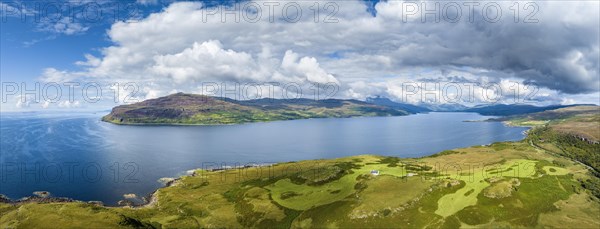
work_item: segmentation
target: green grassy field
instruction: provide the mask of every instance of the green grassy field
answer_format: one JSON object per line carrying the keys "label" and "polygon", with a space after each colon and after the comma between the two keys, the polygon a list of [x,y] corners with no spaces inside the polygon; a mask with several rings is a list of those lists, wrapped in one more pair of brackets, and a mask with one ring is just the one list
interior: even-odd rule
{"label": "green grassy field", "polygon": [[[587,228],[600,228],[600,179],[593,166],[597,161],[597,144],[555,129],[553,125],[559,124],[568,126],[570,122],[582,122],[580,118],[568,117],[540,124],[530,131],[526,139],[516,142],[504,142],[445,151],[428,157],[407,159],[367,155],[325,160],[316,160],[282,163],[270,166],[217,171],[198,170],[192,175],[182,177],[170,186],[157,190],[150,204],[142,207],[105,207],[83,202],[65,203],[0,203],[0,228],[80,228],[84,227],[99,228],[236,228],[247,227],[270,228],[448,228],[472,227],[489,228],[562,228],[566,227]],[[372,169],[379,171],[378,175],[371,174]]]}
{"label": "green grassy field", "polygon": [[356,100],[344,100],[334,99],[322,100],[300,99],[270,99],[248,100],[242,101],[217,97],[180,93],[127,105],[116,106],[110,113],[101,119],[109,123],[129,125],[216,125],[261,122],[315,118],[335,118],[381,116],[396,116],[410,114],[403,110],[370,104]]}
{"label": "green grassy field", "polygon": [[[349,227],[353,228],[378,227],[453,228],[463,226],[501,226],[524,227],[549,226],[562,227],[561,221],[541,221],[551,216],[570,220],[577,216],[580,227],[595,228],[600,224],[599,213],[600,203],[580,181],[593,176],[580,164],[571,162],[565,164],[563,160],[533,147],[524,140],[519,142],[498,143],[489,146],[458,149],[453,153],[414,159],[404,159],[367,155],[329,160],[319,160],[284,163],[262,168],[246,168],[243,174],[254,174],[247,177],[239,176],[240,171],[234,170],[211,172],[198,170],[193,176],[184,176],[172,186],[158,190],[155,195],[156,201],[148,206],[112,208],[85,203],[49,203],[0,204],[0,228],[54,227],[67,228],[92,227],[137,227],[154,228],[225,227],[234,228],[245,227],[278,228],[301,227],[322,228]],[[370,170],[380,170],[379,176],[371,175]]]}

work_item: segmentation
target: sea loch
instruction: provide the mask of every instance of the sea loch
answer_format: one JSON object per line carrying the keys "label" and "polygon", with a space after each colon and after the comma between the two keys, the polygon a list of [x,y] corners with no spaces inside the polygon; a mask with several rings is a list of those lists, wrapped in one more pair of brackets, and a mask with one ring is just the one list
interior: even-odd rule
{"label": "sea loch", "polygon": [[146,195],[163,185],[159,182],[160,178],[181,176],[185,171],[211,164],[232,166],[250,163],[270,163],[325,158],[335,158],[363,154],[373,154],[404,157],[421,157],[449,149],[522,139],[525,128],[506,126],[498,122],[464,122],[472,120],[481,120],[489,118],[473,113],[434,113],[405,116],[331,119],[314,119],[218,126],[128,126],[116,125],[100,121],[101,114],[79,114],[3,113],[1,117],[0,158],[0,193],[14,199],[32,195],[36,191],[48,191],[54,196],[87,201],[98,200],[112,206],[126,194]]}

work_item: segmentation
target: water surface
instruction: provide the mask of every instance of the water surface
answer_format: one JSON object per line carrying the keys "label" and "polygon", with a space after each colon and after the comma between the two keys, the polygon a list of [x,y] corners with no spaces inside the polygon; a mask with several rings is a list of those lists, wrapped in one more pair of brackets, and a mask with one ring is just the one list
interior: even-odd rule
{"label": "water surface", "polygon": [[158,181],[161,177],[177,177],[184,171],[214,163],[230,165],[253,163],[270,163],[325,158],[333,158],[364,154],[374,154],[404,157],[420,157],[448,149],[523,139],[525,128],[509,127],[497,122],[463,122],[467,120],[482,120],[487,118],[474,113],[434,113],[395,117],[382,117],[339,119],[317,119],[221,126],[120,126],[99,121],[102,114],[50,114],[28,113],[12,114],[2,113],[0,121],[0,193],[14,199],[30,195],[35,191],[49,191],[55,196],[69,197],[80,200],[99,200],[112,206],[128,192],[143,196],[162,186]]}

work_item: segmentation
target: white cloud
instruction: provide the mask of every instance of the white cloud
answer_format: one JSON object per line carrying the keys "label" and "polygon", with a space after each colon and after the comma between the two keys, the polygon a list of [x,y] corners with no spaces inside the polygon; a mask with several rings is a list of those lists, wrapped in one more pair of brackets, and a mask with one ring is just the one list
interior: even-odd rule
{"label": "white cloud", "polygon": [[311,82],[326,84],[327,83],[339,83],[335,77],[327,72],[319,66],[319,64],[314,57],[307,57],[299,58],[299,55],[290,50],[286,51],[281,64],[282,69],[293,75],[298,75],[306,79]]}
{"label": "white cloud", "polygon": [[289,81],[293,80],[300,81],[306,81],[320,83],[337,83],[336,78],[320,67],[318,61],[313,57],[304,57],[300,58],[297,54],[290,50],[286,51],[281,64],[281,69],[274,65],[278,60],[271,58],[268,50],[264,50],[255,58],[247,52],[239,52],[229,49],[224,49],[219,41],[211,40],[200,44],[196,42],[190,47],[176,54],[158,55],[154,56],[154,63],[151,69],[157,75],[172,78],[177,84],[204,81],[224,81],[247,82],[267,82],[277,80]]}
{"label": "white cloud", "polygon": [[66,17],[62,16],[59,20],[44,18],[38,25],[38,30],[48,32],[67,35],[74,35],[81,34],[87,31],[91,27],[85,26],[81,23],[77,22],[78,19],[75,19],[71,17]]}
{"label": "white cloud", "polygon": [[223,49],[221,43],[218,41],[211,40],[200,44],[196,43],[179,53],[163,55],[158,55],[154,57],[155,64],[151,68],[157,75],[170,77],[177,83],[193,82],[193,80],[211,79],[216,80],[220,79],[225,80],[238,80],[246,78],[257,80],[263,80],[256,73],[258,66],[256,62],[249,53],[241,52],[237,52],[230,49],[228,50]]}
{"label": "white cloud", "polygon": [[66,100],[68,101],[62,101],[57,104],[59,108],[77,108],[81,106],[81,103],[78,101],[70,101]]}
{"label": "white cloud", "polygon": [[20,109],[23,108],[28,108],[33,103],[32,99],[26,97],[23,100],[21,96],[16,96],[15,102],[16,101],[15,107]]}
{"label": "white cloud", "polygon": [[67,82],[78,78],[82,76],[82,73],[78,72],[74,73],[73,72],[63,71],[53,68],[48,68],[43,71],[41,78],[40,76],[41,81],[45,83],[58,83]]}
{"label": "white cloud", "polygon": [[136,0],[136,3],[144,5],[154,5],[158,4],[158,0]]}
{"label": "white cloud", "polygon": [[[521,83],[538,85],[551,92],[546,98],[550,101],[560,101],[549,97],[570,93],[600,91],[598,73],[598,2],[537,2],[540,10],[536,16],[540,21],[534,24],[514,23],[512,15],[505,14],[501,23],[488,23],[482,19],[481,11],[475,14],[475,22],[469,22],[465,6],[460,22],[422,23],[420,15],[408,15],[404,24],[403,1],[379,2],[376,6],[377,16],[370,15],[362,1],[336,1],[338,12],[335,16],[337,23],[322,23],[328,12],[321,10],[318,24],[314,22],[313,12],[307,7],[314,3],[299,2],[305,10],[302,19],[295,23],[287,23],[280,17],[281,7],[288,2],[280,2],[274,22],[270,21],[263,1],[255,1],[263,9],[260,21],[253,23],[243,20],[244,12],[239,12],[240,22],[236,23],[233,15],[227,15],[224,23],[218,9],[204,9],[201,2],[183,2],[170,4],[164,11],[152,14],[136,22],[116,22],[107,33],[114,45],[102,49],[101,57],[86,55],[86,60],[77,63],[86,69],[74,75],[100,80],[137,82],[150,88],[141,91],[150,97],[160,96],[172,91],[193,91],[203,81],[263,82],[267,81],[338,82],[343,86],[339,97],[362,98],[375,95],[386,95],[398,98],[398,82],[418,82],[422,79],[450,76],[476,82],[505,82],[501,79],[513,79]],[[73,73],[53,69],[47,73],[48,78],[63,78]],[[509,3],[501,2],[501,6],[508,12]]]}

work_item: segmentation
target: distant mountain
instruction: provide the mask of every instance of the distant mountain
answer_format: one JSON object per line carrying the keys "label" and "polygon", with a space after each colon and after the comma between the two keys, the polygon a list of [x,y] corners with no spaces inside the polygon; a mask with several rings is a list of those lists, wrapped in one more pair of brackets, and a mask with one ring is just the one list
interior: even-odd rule
{"label": "distant mountain", "polygon": [[515,115],[533,113],[562,108],[574,106],[579,106],[577,105],[556,105],[540,107],[538,106],[518,104],[512,104],[508,105],[504,104],[499,104],[495,105],[485,106],[481,106],[465,109],[461,111],[468,112],[474,112],[478,113],[482,115],[501,116]]}
{"label": "distant mountain", "polygon": [[418,106],[426,108],[432,111],[443,112],[452,112],[461,111],[467,109],[468,109],[468,107],[460,104],[455,103],[453,104],[440,104],[426,103],[422,103],[418,105]]}
{"label": "distant mountain", "polygon": [[416,105],[404,103],[395,102],[387,98],[378,96],[376,97],[367,98],[366,102],[377,105],[384,106],[396,109],[400,109],[408,112],[413,114],[418,113],[429,112],[433,111],[440,112],[448,112],[461,111],[469,108],[468,107],[460,104],[443,104],[425,103],[421,103]]}
{"label": "distant mountain", "polygon": [[104,121],[119,124],[203,124],[207,125],[216,124],[228,124],[282,120],[304,119],[309,118],[346,117],[367,116],[396,116],[409,114],[409,112],[399,109],[376,105],[356,100],[344,100],[334,99],[322,100],[300,99],[264,99],[240,101],[227,98],[213,97],[201,95],[179,93],[168,96],[149,100],[134,104],[117,106],[107,115],[103,117]]}
{"label": "distant mountain", "polygon": [[395,102],[387,98],[381,97],[377,96],[379,97],[373,97],[365,99],[367,103],[375,104],[376,105],[383,106],[395,109],[403,110],[408,112],[412,114],[428,112],[432,111],[431,109],[410,104],[401,103]]}

